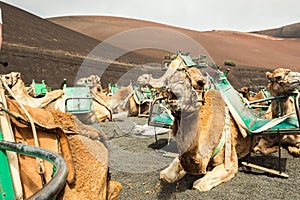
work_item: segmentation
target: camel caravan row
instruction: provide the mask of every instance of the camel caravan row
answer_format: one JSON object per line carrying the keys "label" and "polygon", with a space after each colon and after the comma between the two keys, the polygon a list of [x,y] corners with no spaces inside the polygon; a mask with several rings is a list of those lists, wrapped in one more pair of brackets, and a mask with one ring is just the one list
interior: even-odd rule
{"label": "camel caravan row", "polygon": [[[167,123],[177,144],[178,155],[168,167],[160,172],[160,179],[171,183],[179,180],[186,174],[200,174],[205,175],[193,183],[193,188],[200,191],[207,191],[220,184],[229,180],[235,176],[238,170],[238,161],[254,152],[266,155],[272,152],[280,151],[277,141],[291,154],[295,156],[300,156],[299,115],[299,96],[300,73],[281,68],[265,75],[270,81],[267,87],[271,95],[269,99],[271,103],[264,118],[257,117],[241,95],[231,86],[224,74],[217,69],[210,70],[210,73],[202,74],[199,68],[185,56],[178,53],[170,63],[164,75],[156,80],[149,74],[141,75],[137,81],[140,86],[147,87],[152,91],[161,91],[158,98],[145,101],[147,106],[151,103],[151,108],[149,114],[149,124],[163,126]],[[109,179],[108,153],[105,134],[94,128],[84,124],[79,119],[84,119],[90,123],[108,120],[113,120],[113,114],[128,109],[130,114],[138,114],[142,112],[133,96],[134,90],[130,87],[121,88],[112,95],[107,95],[113,92],[102,89],[99,77],[93,76],[79,80],[78,84],[83,84],[89,89],[87,96],[74,99],[65,96],[65,93],[72,92],[74,88],[50,91],[40,98],[35,98],[29,95],[20,73],[14,72],[6,75],[1,75],[1,126],[3,140],[16,144],[30,145],[49,150],[63,159],[66,170],[56,172],[55,168],[62,168],[39,159],[10,152],[3,158],[9,169],[10,181],[6,188],[13,188],[12,192],[6,194],[18,199],[29,198],[35,199],[37,194],[47,194],[65,199],[116,199],[122,188],[120,183]],[[43,191],[43,188],[49,188],[57,174],[62,173],[61,188]],[[76,105],[73,100],[79,105],[81,113],[72,114],[72,106]],[[86,102],[93,106],[93,112],[82,112],[86,110]],[[163,121],[161,114],[167,115],[171,120]],[[280,169],[277,175],[286,175]],[[81,98],[89,101],[80,102]],[[259,168],[259,166],[249,165]]]}
{"label": "camel caravan row", "polygon": [[110,88],[102,89],[100,78],[98,75],[93,75],[79,79],[77,82],[78,87],[67,87],[66,83],[64,84],[62,89],[47,91],[46,86],[42,88],[43,92],[37,92],[37,94],[43,94],[45,95],[37,99],[35,96],[34,89],[35,85],[31,83],[30,87],[26,87],[21,77],[21,73],[17,72],[11,72],[11,73],[4,75],[5,81],[16,97],[22,104],[35,107],[58,110],[64,112],[70,112],[74,114],[85,123],[89,124],[106,121],[112,121],[113,117],[117,115],[117,113],[126,112],[131,116],[146,116],[149,109],[149,104],[152,100],[152,92],[154,96],[154,91],[143,91],[141,87],[135,86],[121,87],[113,93],[111,92]]}

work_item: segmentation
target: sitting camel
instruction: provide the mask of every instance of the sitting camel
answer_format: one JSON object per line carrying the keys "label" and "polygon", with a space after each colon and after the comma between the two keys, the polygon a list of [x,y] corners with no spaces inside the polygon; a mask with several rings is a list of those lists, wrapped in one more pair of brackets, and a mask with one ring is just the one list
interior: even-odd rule
{"label": "sitting camel", "polygon": [[[27,105],[33,107],[37,107],[41,108],[58,110],[65,113],[64,90],[56,90],[49,92],[47,92],[45,96],[41,98],[35,98],[31,96],[27,93],[25,85],[23,81],[19,72],[12,72],[2,76],[2,80],[10,87],[13,93],[16,97],[22,104]],[[110,120],[111,118],[111,114],[110,110],[105,107],[106,105],[103,100],[96,96],[92,104],[94,109],[90,112],[81,114],[78,114],[78,116],[83,122],[88,123],[92,123]]]}
{"label": "sitting camel", "polygon": [[102,89],[100,77],[96,75],[91,75],[88,77],[82,78],[77,81],[78,86],[79,85],[83,85],[87,84],[89,87],[91,92],[95,97],[96,100],[101,99],[101,104],[105,104],[106,109],[110,110],[111,113],[119,113],[124,111],[128,111],[129,115],[132,116],[136,116],[141,113],[144,114],[149,110],[149,105],[143,103],[137,102],[137,101],[134,97],[134,91],[132,86],[124,87],[119,88],[116,92],[116,93],[108,96],[107,91],[108,90]]}
{"label": "sitting camel", "polygon": [[[3,112],[7,117],[8,123],[11,124],[11,128],[16,143],[22,143],[33,146],[38,143],[39,147],[55,152],[63,157],[67,164],[68,170],[67,181],[61,191],[58,195],[58,199],[117,199],[119,193],[122,188],[120,183],[109,179],[108,154],[108,150],[105,143],[105,135],[96,129],[81,123],[74,115],[54,110],[46,110],[39,108],[34,108],[27,106],[23,106],[31,117],[38,137],[37,142],[31,130],[32,124],[22,108],[16,101],[6,98],[0,100],[4,105],[7,104],[6,112],[10,113],[10,116]],[[35,158],[18,154],[19,181],[21,184],[21,189],[16,194],[16,199],[27,199],[43,188],[44,180],[47,184],[55,171],[52,165],[48,162],[39,162],[38,168]],[[1,127],[3,132],[7,133],[9,131]],[[1,123],[5,122],[2,117]],[[3,103],[4,99],[7,103]],[[19,183],[15,180],[15,184]],[[42,174],[44,178],[41,179]]]}
{"label": "sitting camel", "polygon": [[[18,100],[22,101],[23,104],[26,105],[33,107],[38,107],[42,108],[62,97],[64,91],[60,90],[55,90],[47,93],[44,97],[40,98],[34,98],[28,94],[24,83],[21,78],[21,73],[17,72],[12,72],[10,73],[5,75],[1,75],[1,77],[2,81],[6,83],[11,89],[12,91],[15,95]],[[63,111],[60,107],[56,109]]]}
{"label": "sitting camel", "polygon": [[[268,97],[264,91],[262,90],[260,90],[257,94],[256,92],[253,96],[249,94],[251,93],[249,92],[251,92],[249,87],[243,87],[239,89],[238,92],[242,94],[244,98],[246,98],[249,102],[263,99],[268,98]],[[264,106],[266,106],[270,103],[266,101],[262,102],[260,102],[255,105]]]}
{"label": "sitting camel", "polygon": [[175,182],[181,179],[186,173],[195,174],[203,174],[204,176],[193,183],[193,189],[201,191],[207,191],[220,184],[229,180],[234,177],[238,170],[238,159],[244,157],[249,153],[251,145],[251,139],[248,135],[245,139],[240,132],[236,124],[228,110],[219,92],[214,90],[207,91],[204,96],[204,104],[200,107],[198,95],[192,83],[197,82],[198,88],[203,89],[204,85],[204,76],[199,80],[193,80],[193,76],[186,70],[184,66],[179,66],[182,62],[178,56],[169,66],[174,66],[172,72],[163,76],[164,77],[156,80],[154,86],[158,87],[163,86],[167,87],[165,100],[174,118],[172,130],[172,134],[176,141],[179,154],[169,166],[160,173],[160,178],[165,181],[170,182]]}
{"label": "sitting camel", "polygon": [[[271,104],[266,114],[265,118],[276,118],[290,113],[294,113],[295,111],[294,99],[290,96],[293,91],[299,87],[300,77],[300,73],[295,73],[288,69],[278,68],[273,71],[273,73],[269,72],[266,72],[266,78],[270,81],[267,88],[272,96],[281,96],[286,95],[286,98],[281,98],[277,100],[272,100]],[[277,135],[263,135],[260,139],[258,145],[254,148],[254,152],[259,152],[265,155],[275,152],[280,148],[277,143],[278,140]],[[300,135],[283,135],[281,139],[284,146],[286,146],[289,153],[295,156],[300,156]]]}

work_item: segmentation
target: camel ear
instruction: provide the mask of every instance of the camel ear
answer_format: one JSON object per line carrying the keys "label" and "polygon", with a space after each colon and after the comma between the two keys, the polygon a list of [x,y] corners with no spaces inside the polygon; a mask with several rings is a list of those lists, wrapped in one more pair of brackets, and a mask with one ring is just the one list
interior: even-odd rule
{"label": "camel ear", "polygon": [[272,77],[272,73],[270,72],[266,72],[266,78],[270,80]]}
{"label": "camel ear", "polygon": [[101,79],[97,74],[95,78],[96,79],[96,83],[101,83]]}
{"label": "camel ear", "polygon": [[17,79],[21,77],[21,73],[20,72],[16,72],[15,74],[15,78],[17,78]]}

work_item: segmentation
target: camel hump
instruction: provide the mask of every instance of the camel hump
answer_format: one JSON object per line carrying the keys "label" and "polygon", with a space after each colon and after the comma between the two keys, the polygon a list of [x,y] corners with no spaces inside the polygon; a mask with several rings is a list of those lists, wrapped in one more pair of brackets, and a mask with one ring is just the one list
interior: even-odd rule
{"label": "camel hump", "polygon": [[49,104],[54,101],[63,96],[63,90],[59,90],[61,89],[57,90],[56,90],[46,93],[46,95],[42,98],[43,100],[39,107],[42,108],[46,107]]}

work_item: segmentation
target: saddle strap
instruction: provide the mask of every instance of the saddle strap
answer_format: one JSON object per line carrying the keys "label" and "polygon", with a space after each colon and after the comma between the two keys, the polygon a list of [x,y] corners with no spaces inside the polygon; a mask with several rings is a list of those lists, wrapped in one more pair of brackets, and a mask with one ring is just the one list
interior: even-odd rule
{"label": "saddle strap", "polygon": [[225,110],[225,117],[226,115],[225,121],[225,125],[224,129],[226,141],[225,142],[225,169],[227,172],[230,168],[231,162],[230,157],[231,159],[231,140],[230,123],[230,115],[228,107],[226,105]]}
{"label": "saddle strap", "polygon": [[224,127],[222,133],[221,139],[219,143],[215,149],[213,153],[211,158],[214,158],[221,150],[224,146],[225,144],[225,170],[229,170],[231,162],[230,163],[231,153],[231,141],[230,124],[230,115],[229,110],[227,106],[225,106],[225,120]]}

